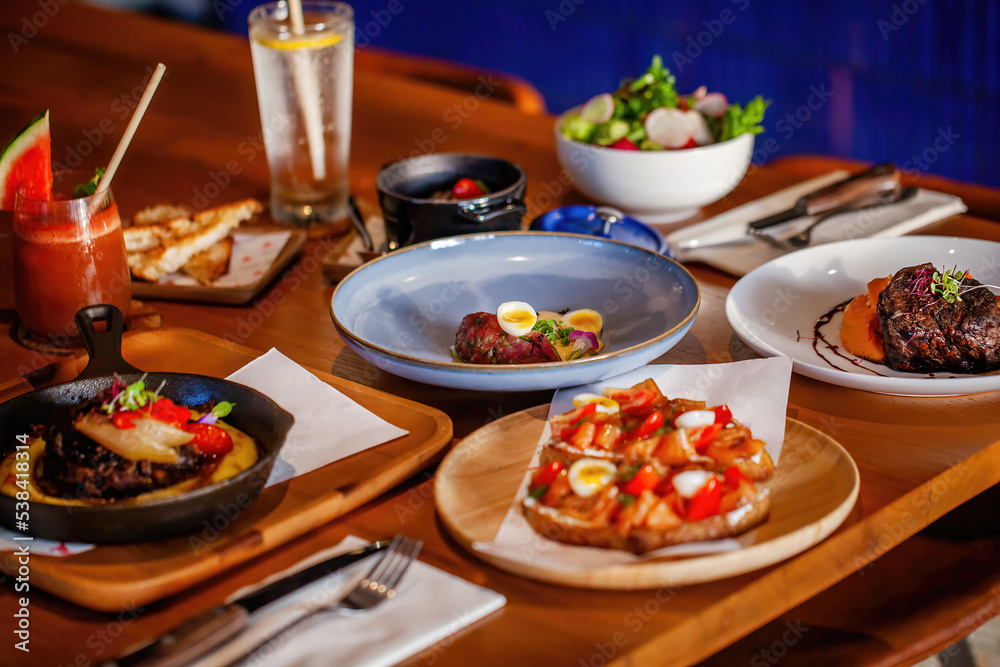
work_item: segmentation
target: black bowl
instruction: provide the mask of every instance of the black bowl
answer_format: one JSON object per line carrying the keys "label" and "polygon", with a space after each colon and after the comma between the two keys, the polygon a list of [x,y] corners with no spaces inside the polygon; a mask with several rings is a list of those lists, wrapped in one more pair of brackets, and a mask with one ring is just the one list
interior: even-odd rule
{"label": "black bowl", "polygon": [[[518,165],[502,159],[479,155],[446,153],[425,155],[393,162],[382,167],[376,181],[379,204],[382,210],[390,249],[442,237],[482,232],[519,230],[526,207],[523,202],[526,183],[525,171]],[[432,198],[435,192],[449,190],[463,177],[482,181],[489,190],[488,194],[474,199],[446,200]]]}

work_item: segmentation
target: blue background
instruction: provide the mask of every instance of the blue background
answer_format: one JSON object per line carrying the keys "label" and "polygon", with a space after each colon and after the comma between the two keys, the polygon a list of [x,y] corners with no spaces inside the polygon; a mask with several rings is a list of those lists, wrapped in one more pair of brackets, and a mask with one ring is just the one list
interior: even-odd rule
{"label": "blue background", "polygon": [[[776,138],[776,150],[758,151],[757,162],[791,154],[820,153],[876,161],[892,161],[902,167],[1000,187],[1000,172],[995,155],[998,149],[998,69],[1000,65],[1000,0],[896,0],[884,3],[857,0],[805,3],[771,0],[712,0],[680,2],[589,0],[466,0],[458,3],[435,0],[354,0],[358,43],[399,51],[424,54],[519,75],[543,92],[550,112],[558,112],[615,87],[623,77],[640,75],[657,52],[675,73],[681,93],[703,85],[726,94],[732,102],[745,102],[760,93],[772,102],[765,121],[767,136]],[[246,17],[255,0],[202,0],[208,5],[188,14],[190,19],[246,35]]]}

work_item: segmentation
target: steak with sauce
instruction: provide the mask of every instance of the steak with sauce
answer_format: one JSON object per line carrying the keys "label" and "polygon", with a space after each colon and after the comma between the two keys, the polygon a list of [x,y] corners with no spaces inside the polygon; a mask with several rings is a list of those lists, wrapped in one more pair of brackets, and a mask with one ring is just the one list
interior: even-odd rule
{"label": "steak with sauce", "polygon": [[962,279],[959,300],[949,303],[939,295],[930,293],[930,278],[936,270],[932,264],[926,263],[898,270],[888,285],[879,295],[877,313],[883,336],[886,355],[885,363],[891,368],[902,371],[923,372],[945,371],[959,373],[978,373],[1000,368],[1000,307],[994,294],[988,288],[968,289],[982,284],[967,276]]}
{"label": "steak with sauce", "polygon": [[464,317],[456,333],[455,350],[458,357],[467,362],[481,364],[523,364],[556,361],[560,361],[560,357],[548,339],[541,332],[533,331],[524,336],[518,337],[506,333],[500,326],[495,313],[477,312]]}

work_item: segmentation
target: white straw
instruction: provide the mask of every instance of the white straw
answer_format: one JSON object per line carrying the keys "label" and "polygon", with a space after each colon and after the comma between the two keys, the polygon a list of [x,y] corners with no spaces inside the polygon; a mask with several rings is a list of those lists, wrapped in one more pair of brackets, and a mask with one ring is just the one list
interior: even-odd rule
{"label": "white straw", "polygon": [[136,130],[165,71],[164,63],[159,63],[155,69],[124,133],[97,187],[97,191],[103,191],[109,188],[112,179]]}
{"label": "white straw", "polygon": [[[291,55],[293,83],[296,90],[306,129],[307,139],[314,180],[319,181],[326,179],[325,146],[321,114],[321,103],[316,71],[309,58],[308,49],[295,49]],[[301,0],[288,0],[289,16],[293,34],[300,35],[305,34],[305,27]]]}

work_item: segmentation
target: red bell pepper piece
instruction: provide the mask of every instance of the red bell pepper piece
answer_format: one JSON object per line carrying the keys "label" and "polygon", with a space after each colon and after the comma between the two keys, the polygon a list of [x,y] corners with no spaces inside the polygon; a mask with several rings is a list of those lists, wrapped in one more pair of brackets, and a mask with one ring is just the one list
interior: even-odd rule
{"label": "red bell pepper piece", "polygon": [[660,482],[660,477],[652,465],[647,464],[638,469],[635,475],[622,487],[622,491],[627,494],[637,497],[645,490],[651,490],[657,487]]}
{"label": "red bell pepper piece", "polygon": [[699,521],[718,514],[720,508],[722,496],[722,486],[717,478],[712,477],[698,492],[689,502],[686,517],[687,521]]}
{"label": "red bell pepper piece", "polygon": [[733,418],[731,411],[728,407],[728,405],[723,405],[712,408],[715,413],[715,423],[718,424],[725,425],[731,422]]}
{"label": "red bell pepper piece", "polygon": [[557,477],[564,467],[564,465],[561,461],[555,460],[540,469],[535,475],[532,486],[536,487],[549,484]]}
{"label": "red bell pepper piece", "polygon": [[654,410],[648,414],[640,424],[632,433],[632,438],[637,440],[648,436],[664,425],[664,417],[662,412],[658,410]]}

